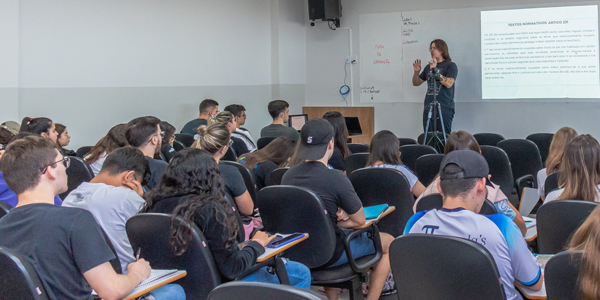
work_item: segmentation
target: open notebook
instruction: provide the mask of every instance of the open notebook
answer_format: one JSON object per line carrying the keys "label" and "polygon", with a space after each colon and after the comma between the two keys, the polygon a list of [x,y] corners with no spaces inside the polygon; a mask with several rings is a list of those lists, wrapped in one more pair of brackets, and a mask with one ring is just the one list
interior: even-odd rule
{"label": "open notebook", "polygon": [[[173,269],[174,270],[156,270],[152,269],[149,277],[137,286],[125,299],[133,299],[145,294],[157,288],[166,284],[174,281],[186,275],[186,271]],[[92,291],[92,295],[97,295],[96,291]]]}

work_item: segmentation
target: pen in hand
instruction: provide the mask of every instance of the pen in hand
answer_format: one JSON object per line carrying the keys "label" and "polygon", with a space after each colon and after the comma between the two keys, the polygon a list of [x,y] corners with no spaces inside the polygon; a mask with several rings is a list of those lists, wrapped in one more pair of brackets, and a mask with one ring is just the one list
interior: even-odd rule
{"label": "pen in hand", "polygon": [[138,247],[138,248],[135,255],[136,261],[140,260],[139,259],[139,258],[141,251],[141,247]]}

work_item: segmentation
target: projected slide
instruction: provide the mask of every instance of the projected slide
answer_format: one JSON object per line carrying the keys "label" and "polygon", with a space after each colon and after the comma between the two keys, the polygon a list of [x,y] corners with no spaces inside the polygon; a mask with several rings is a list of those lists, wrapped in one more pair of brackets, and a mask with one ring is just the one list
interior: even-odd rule
{"label": "projected slide", "polygon": [[598,42],[598,7],[594,5],[493,11],[481,11],[481,43],[482,99],[493,99],[538,98],[544,99],[555,98],[600,98],[600,88]]}

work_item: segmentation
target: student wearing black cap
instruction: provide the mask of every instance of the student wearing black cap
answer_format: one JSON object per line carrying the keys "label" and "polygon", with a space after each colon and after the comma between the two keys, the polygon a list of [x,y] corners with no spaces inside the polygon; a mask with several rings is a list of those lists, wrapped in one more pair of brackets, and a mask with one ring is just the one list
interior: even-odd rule
{"label": "student wearing black cap", "polygon": [[489,168],[485,159],[481,154],[471,150],[458,150],[448,153],[444,158],[440,167],[440,180],[437,186],[443,197],[443,207],[439,210],[424,211],[417,213],[408,221],[404,233],[419,233],[452,236],[464,238],[472,240],[487,248],[492,255],[498,268],[505,291],[508,300],[523,299],[516,290],[514,285],[522,285],[534,290],[540,290],[543,285],[543,277],[536,259],[529,250],[516,224],[509,218],[503,214],[485,215],[478,214],[485,200],[489,175]]}
{"label": "student wearing black cap", "polygon": [[[326,165],[334,150],[333,129],[330,123],[324,119],[314,119],[307,122],[303,127],[300,134],[300,144],[294,156],[301,163],[291,168],[283,177],[282,184],[298,186],[311,189],[321,198],[330,217],[336,233],[336,249],[332,258],[326,265],[332,267],[347,263],[347,257],[344,251],[343,240],[351,228],[365,224],[365,218],[362,204],[349,180],[341,171],[332,169]],[[370,276],[368,300],[378,299],[390,269],[388,252],[389,246],[393,239],[391,235],[384,233],[380,233],[383,252],[382,258]],[[354,258],[365,256],[375,253],[373,242],[364,234],[352,240],[350,244]],[[326,288],[326,294],[329,299],[337,299],[337,288]]]}

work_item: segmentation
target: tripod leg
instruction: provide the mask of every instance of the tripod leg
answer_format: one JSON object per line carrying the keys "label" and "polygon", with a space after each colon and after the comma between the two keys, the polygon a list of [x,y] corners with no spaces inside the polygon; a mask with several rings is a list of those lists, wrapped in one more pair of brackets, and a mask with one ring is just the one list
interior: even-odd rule
{"label": "tripod leg", "polygon": [[441,108],[441,105],[438,105],[438,109],[440,120],[441,125],[444,139],[444,145],[446,142],[446,136],[444,124],[443,119]]}
{"label": "tripod leg", "polygon": [[431,123],[432,117],[433,106],[430,105],[430,109],[428,114],[426,127],[425,129],[425,133],[423,141],[423,145],[426,145],[427,143],[427,136],[430,123]]}

